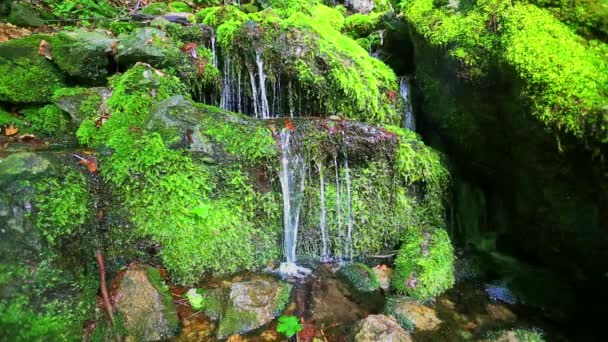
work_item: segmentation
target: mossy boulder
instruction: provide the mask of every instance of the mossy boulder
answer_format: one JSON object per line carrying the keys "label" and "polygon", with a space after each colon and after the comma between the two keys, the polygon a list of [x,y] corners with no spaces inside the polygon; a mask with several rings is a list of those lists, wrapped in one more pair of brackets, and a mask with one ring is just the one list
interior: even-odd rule
{"label": "mossy boulder", "polygon": [[219,338],[225,338],[233,334],[238,334],[247,332],[258,328],[268,323],[277,316],[281,314],[289,300],[292,287],[290,284],[279,281],[269,277],[261,277],[252,280],[232,283],[229,291],[227,307],[220,321],[217,334]]}
{"label": "mossy boulder", "polygon": [[144,7],[141,11],[142,14],[149,15],[161,15],[169,12],[169,6],[166,4],[162,2],[155,2],[157,3],[152,3]]}
{"label": "mossy boulder", "polygon": [[394,298],[389,298],[385,306],[385,310],[386,314],[392,316],[399,322],[401,326],[408,330],[426,331],[436,329],[442,322],[438,317],[436,312],[431,308],[410,298],[404,297],[396,297]]}
{"label": "mossy boulder", "polygon": [[49,60],[39,54],[39,47],[42,41],[50,42],[53,37],[45,35],[33,35],[26,37],[9,41],[4,43],[0,43],[0,101],[15,103],[43,103],[48,102],[54,91],[57,89],[65,86],[63,73]]}
{"label": "mossy boulder", "polygon": [[479,342],[542,342],[546,341],[541,330],[535,329],[511,329],[509,330],[504,330],[492,331],[486,334],[485,338],[477,340]]}
{"label": "mossy boulder", "polygon": [[43,26],[45,23],[29,4],[24,2],[12,2],[11,9],[8,18],[9,22],[17,26],[21,26],[36,27]]}
{"label": "mossy boulder", "polygon": [[339,275],[343,277],[347,282],[357,290],[361,292],[372,292],[378,290],[380,286],[379,282],[375,273],[371,268],[364,264],[360,263],[354,263],[356,264],[349,265],[342,267],[339,271]]}
{"label": "mossy boulder", "polygon": [[105,80],[108,74],[111,59],[112,47],[116,41],[100,30],[91,32],[82,30],[70,32],[65,31],[58,34],[52,40],[51,45],[53,60],[61,70],[69,75],[77,78],[86,83],[97,83]]}
{"label": "mossy boulder", "polygon": [[9,156],[1,159],[0,168],[0,185],[7,185],[19,179],[33,179],[42,175],[48,174],[52,174],[56,165],[49,159],[39,154],[31,152],[24,152],[9,155]]}
{"label": "mossy boulder", "polygon": [[395,271],[392,283],[393,288],[398,292],[415,298],[424,300],[439,295],[451,287],[454,283],[454,254],[452,245],[446,231],[441,229],[430,231],[411,231],[406,234],[395,263]]}
{"label": "mossy boulder", "polygon": [[122,276],[117,292],[115,307],[122,317],[128,336],[140,341],[156,341],[170,338],[178,332],[179,322],[172,299],[167,286],[157,270],[148,265],[132,264]]}
{"label": "mossy boulder", "polygon": [[116,53],[115,58],[119,65],[124,66],[132,65],[138,62],[142,62],[147,63],[153,66],[159,66],[163,64],[171,53],[175,53],[177,49],[171,42],[166,33],[160,30],[152,28],[138,28],[131,32],[122,34],[118,36],[119,42],[116,47]]}

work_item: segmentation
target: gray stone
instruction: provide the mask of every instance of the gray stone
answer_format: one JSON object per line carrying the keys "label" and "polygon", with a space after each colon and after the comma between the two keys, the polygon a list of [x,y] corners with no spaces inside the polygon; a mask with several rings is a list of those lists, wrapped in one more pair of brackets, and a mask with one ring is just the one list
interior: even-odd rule
{"label": "gray stone", "polygon": [[128,34],[121,34],[118,38],[119,42],[116,48],[116,53],[115,57],[117,62],[123,66],[127,66],[132,65],[138,62],[142,62],[150,64],[153,66],[160,66],[165,60],[168,52],[176,47],[172,45],[164,32],[154,28],[139,28]]}
{"label": "gray stone", "polygon": [[93,96],[96,96],[100,98],[98,105],[97,114],[108,113],[106,101],[111,95],[111,91],[109,88],[101,87],[95,87],[91,88],[82,88],[81,91],[72,93],[67,95],[57,95],[53,97],[54,104],[69,114],[73,122],[78,125],[92,113],[85,113],[81,110],[81,106]]}
{"label": "gray stone", "polygon": [[11,9],[8,17],[8,21],[12,24],[19,26],[36,27],[43,26],[45,23],[38,15],[29,4],[20,2],[14,2],[11,7]]}
{"label": "gray stone", "polygon": [[408,332],[403,329],[394,318],[383,315],[371,315],[357,323],[353,336],[355,342],[411,342],[412,340]]}
{"label": "gray stone", "polygon": [[168,295],[167,289],[162,293],[159,285],[152,282],[149,276],[150,270],[159,272],[146,265],[132,264],[125,273],[122,278],[116,296],[116,302],[115,306],[117,310],[122,316],[125,327],[130,337],[140,341],[154,341],[163,340],[172,337],[176,332],[178,325],[177,313],[170,300],[166,301],[164,296]]}

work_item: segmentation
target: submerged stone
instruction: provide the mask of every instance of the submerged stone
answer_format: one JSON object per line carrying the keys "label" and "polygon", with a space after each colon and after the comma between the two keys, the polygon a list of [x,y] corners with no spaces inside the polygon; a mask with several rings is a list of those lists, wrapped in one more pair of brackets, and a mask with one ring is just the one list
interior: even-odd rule
{"label": "submerged stone", "polygon": [[61,32],[55,36],[51,44],[53,60],[61,70],[72,76],[77,77],[85,81],[90,82],[105,81],[109,71],[110,61],[110,57],[115,40],[103,32],[99,31],[87,32],[89,31],[75,31],[73,32]]}
{"label": "submerged stone", "polygon": [[353,340],[356,342],[411,342],[412,339],[407,331],[403,329],[395,319],[384,315],[371,315],[357,323],[353,335]]}
{"label": "submerged stone", "polygon": [[292,287],[288,284],[274,279],[270,277],[265,277],[248,281],[232,283],[230,287],[230,291],[227,308],[221,319],[218,330],[218,338],[225,338],[233,334],[244,333],[258,328],[268,323],[280,314],[288,302]]}
{"label": "submerged stone", "polygon": [[408,298],[402,297],[404,298],[392,298],[387,302],[386,311],[400,322],[407,325],[406,320],[410,322],[415,330],[427,331],[436,329],[442,322],[437,316],[435,311],[427,306]]}
{"label": "submerged stone", "polygon": [[177,332],[178,326],[177,314],[168,290],[157,270],[147,265],[132,264],[122,277],[116,296],[116,302],[115,307],[122,317],[128,335],[138,340],[147,341],[155,341],[172,337]]}

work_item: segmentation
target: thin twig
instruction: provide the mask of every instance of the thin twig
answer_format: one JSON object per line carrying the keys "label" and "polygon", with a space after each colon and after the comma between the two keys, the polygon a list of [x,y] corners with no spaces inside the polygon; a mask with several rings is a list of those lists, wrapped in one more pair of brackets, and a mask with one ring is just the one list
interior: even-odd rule
{"label": "thin twig", "polygon": [[185,318],[184,321],[202,312],[202,310],[198,311]]}
{"label": "thin twig", "polygon": [[100,251],[96,251],[96,258],[99,270],[100,278],[100,283],[101,291],[105,309],[107,313],[109,319],[112,324],[114,324],[113,313],[113,308],[111,303],[109,299],[106,282],[106,273],[103,259],[103,255]]}

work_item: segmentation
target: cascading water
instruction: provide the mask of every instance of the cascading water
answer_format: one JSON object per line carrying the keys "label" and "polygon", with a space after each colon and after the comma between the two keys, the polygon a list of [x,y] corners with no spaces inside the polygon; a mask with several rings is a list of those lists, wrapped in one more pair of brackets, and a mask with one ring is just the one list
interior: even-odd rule
{"label": "cascading water", "polygon": [[264,71],[263,65],[263,61],[262,57],[260,53],[256,51],[256,63],[258,71],[259,84],[260,108],[260,112],[261,118],[265,119],[270,117],[269,106],[266,90],[266,75]]}
{"label": "cascading water", "polygon": [[218,59],[216,45],[216,36],[215,31],[213,31],[210,39],[211,43],[212,55],[212,65],[217,68],[218,64]]}
{"label": "cascading water", "polygon": [[256,82],[254,74],[250,69],[249,71],[250,81],[252,94],[253,102],[254,113],[256,118],[260,118],[259,113],[258,104],[258,100],[257,102],[258,97],[257,92],[258,94]]}
{"label": "cascading water", "polygon": [[344,164],[345,174],[345,178],[347,194],[347,200],[346,204],[347,208],[347,225],[346,248],[345,254],[352,262],[353,256],[353,249],[352,238],[353,222],[351,202],[351,187],[350,172],[348,163],[348,159],[345,155]]}
{"label": "cascading water", "polygon": [[319,175],[320,191],[320,212],[319,223],[321,232],[322,242],[322,246],[321,253],[320,257],[321,261],[329,261],[329,247],[326,220],[326,214],[325,191],[325,187],[323,171],[323,164],[320,160],[316,162]]}
{"label": "cascading water", "polygon": [[400,95],[405,103],[405,108],[403,121],[404,127],[410,130],[415,131],[415,118],[413,113],[411,97],[410,88],[411,88],[408,80],[405,76],[400,79]]}
{"label": "cascading water", "polygon": [[293,137],[290,130],[286,128],[280,132],[281,165],[280,176],[280,181],[283,197],[284,231],[284,253],[287,261],[280,265],[280,273],[285,276],[296,277],[300,277],[308,275],[311,271],[296,265],[297,257],[296,258],[297,239],[300,211],[304,196],[304,185],[306,165],[305,161],[302,155],[293,149],[292,142]]}

